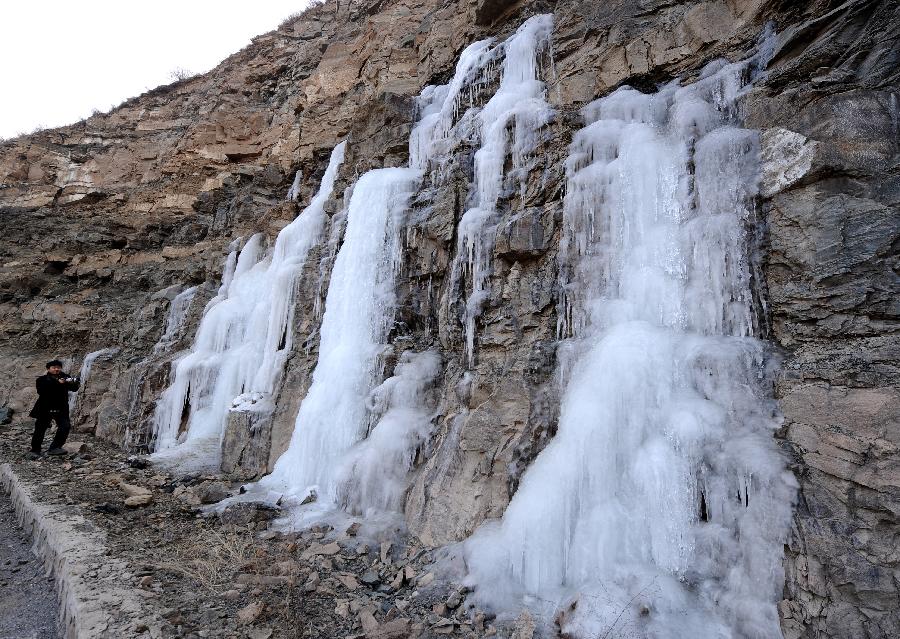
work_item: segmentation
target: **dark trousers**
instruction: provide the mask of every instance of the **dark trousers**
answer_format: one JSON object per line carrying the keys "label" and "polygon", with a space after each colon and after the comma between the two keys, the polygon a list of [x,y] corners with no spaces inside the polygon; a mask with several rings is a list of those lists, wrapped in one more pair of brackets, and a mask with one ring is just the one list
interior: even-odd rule
{"label": "dark trousers", "polygon": [[36,453],[40,453],[45,434],[51,424],[51,420],[55,421],[57,425],[57,429],[50,446],[50,449],[61,448],[65,443],[70,430],[70,421],[69,416],[63,413],[52,413],[45,417],[36,418],[35,427],[31,443],[31,450]]}

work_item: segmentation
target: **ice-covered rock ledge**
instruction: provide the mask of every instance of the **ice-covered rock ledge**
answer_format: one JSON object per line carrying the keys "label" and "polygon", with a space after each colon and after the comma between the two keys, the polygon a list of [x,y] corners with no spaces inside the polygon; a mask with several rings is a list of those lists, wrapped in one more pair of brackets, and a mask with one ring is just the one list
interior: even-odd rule
{"label": "ice-covered rock ledge", "polygon": [[147,629],[146,619],[149,615],[133,588],[122,582],[121,575],[126,572],[125,562],[109,557],[106,550],[104,532],[79,515],[70,512],[64,507],[37,503],[29,489],[7,462],[0,466],[0,487],[10,495],[18,522],[33,541],[33,552],[43,561],[46,568],[54,578],[60,605],[60,628],[65,639],[121,639],[137,636]]}

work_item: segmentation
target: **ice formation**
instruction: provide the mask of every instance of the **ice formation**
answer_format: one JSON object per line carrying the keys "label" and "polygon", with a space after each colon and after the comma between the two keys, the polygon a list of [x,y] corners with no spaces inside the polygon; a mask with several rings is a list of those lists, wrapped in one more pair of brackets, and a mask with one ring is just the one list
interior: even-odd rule
{"label": "ice formation", "polygon": [[70,414],[74,415],[77,411],[80,398],[90,376],[94,362],[99,358],[109,356],[114,354],[120,350],[116,347],[103,349],[89,353],[84,358],[78,377],[80,381],[80,391],[70,394],[68,399]]}
{"label": "ice formation", "polygon": [[368,407],[371,413],[380,417],[368,437],[343,456],[337,479],[337,491],[339,504],[351,514],[364,515],[385,512],[401,512],[407,486],[407,473],[411,470],[417,449],[431,434],[433,415],[424,399],[427,390],[440,371],[441,360],[437,352],[429,351],[418,353],[407,351],[402,354],[392,377],[388,378],[371,393]]}
{"label": "ice formation", "polygon": [[177,342],[186,319],[192,302],[197,292],[197,287],[193,286],[185,289],[175,296],[175,298],[171,301],[163,334],[154,346],[153,350],[154,354],[160,354],[168,351]]}
{"label": "ice formation", "polygon": [[508,154],[512,157],[512,177],[521,178],[526,156],[536,145],[538,131],[550,121],[553,112],[544,99],[545,87],[539,76],[539,58],[549,48],[554,16],[546,14],[532,17],[501,45],[503,57],[500,83],[496,92],[477,114],[478,135],[481,145],[474,157],[474,182],[470,197],[472,206],[466,211],[459,222],[456,259],[454,277],[459,279],[464,271],[471,280],[471,291],[467,298],[465,311],[466,349],[470,366],[474,363],[475,324],[488,295],[487,280],[491,271],[491,258],[499,215],[496,209],[504,184],[504,166]]}
{"label": "ice formation", "polygon": [[[406,477],[418,445],[430,430],[431,419],[425,404],[425,390],[439,371],[436,353],[403,353],[395,375],[376,388],[380,380],[379,357],[386,346],[387,332],[393,317],[394,279],[400,248],[400,234],[410,196],[418,188],[423,170],[439,171],[445,153],[462,132],[455,132],[461,107],[467,99],[471,107],[502,47],[492,47],[489,39],[470,44],[462,54],[450,84],[426,87],[418,98],[419,118],[410,136],[410,168],[373,170],[362,176],[354,188],[347,213],[345,240],[335,261],[322,322],[319,356],[309,392],[301,404],[290,446],[277,462],[273,473],[260,482],[260,488],[300,498],[314,491],[322,504],[338,505],[359,514],[400,510]],[[540,17],[521,29],[520,42],[548,37],[549,17]],[[514,82],[515,78],[534,72],[514,66],[507,79],[507,100],[512,100],[513,87],[520,87],[516,97],[522,100],[525,80]],[[503,130],[515,118],[527,119],[528,109],[502,111],[498,101],[491,123],[504,117]],[[526,67],[521,46],[514,47],[517,64]],[[386,410],[369,435],[369,425],[382,410]],[[367,405],[366,398],[371,391],[374,405]],[[529,85],[532,92],[543,88]]]}
{"label": "ice formation", "polygon": [[[464,141],[480,145],[474,156],[474,179],[469,197],[470,206],[459,222],[456,258],[453,267],[454,288],[467,275],[471,283],[471,291],[467,296],[463,321],[466,329],[466,347],[469,364],[474,364],[475,324],[488,294],[486,287],[491,268],[491,258],[499,217],[496,207],[508,177],[517,184],[523,180],[528,153],[536,146],[539,132],[553,117],[553,111],[544,99],[545,87],[540,78],[540,60],[549,50],[554,16],[546,14],[530,18],[507,40],[495,45],[491,39],[476,42],[464,49],[458,61],[453,78],[448,84],[426,87],[419,98],[420,119],[412,133],[410,143],[411,166],[424,170],[430,169],[434,178],[440,179],[447,155],[454,145]],[[494,95],[480,108],[476,104],[493,79],[500,60],[500,83]],[[503,171],[507,156],[511,156],[512,166],[509,172]]]}
{"label": "ice formation", "polygon": [[778,421],[766,374],[764,345],[755,338],[747,230],[753,226],[758,167],[757,133],[738,127],[734,112],[750,63],[714,63],[691,85],[670,84],[651,96],[626,87],[583,108],[587,126],[577,133],[570,147],[560,261],[563,298],[560,317],[563,393],[558,433],[525,474],[502,520],[483,527],[465,544],[471,581],[479,599],[500,607],[564,608],[559,622],[572,636],[727,637],[780,637],[776,606],[782,584],[781,549],[789,524],[793,485],[771,435]]}
{"label": "ice formation", "polygon": [[461,54],[456,66],[454,75],[448,84],[427,86],[418,97],[419,120],[411,133],[410,144],[410,166],[420,170],[435,169],[431,165],[436,159],[443,158],[449,150],[448,146],[454,141],[451,133],[460,114],[460,109],[466,101],[470,109],[482,86],[487,82],[485,71],[495,61],[499,48],[491,46],[493,39],[485,39],[474,43],[465,48]]}
{"label": "ice formation", "polygon": [[278,460],[271,474],[260,481],[261,488],[298,496],[313,491],[325,501],[334,501],[336,468],[341,456],[366,435],[367,423],[366,397],[378,381],[380,356],[385,348],[393,317],[395,277],[399,263],[401,231],[409,199],[419,183],[421,172],[408,168],[388,168],[366,172],[356,183],[349,203],[344,241],[335,261],[327,294],[321,328],[319,355],[310,387],[300,407],[289,447]]}
{"label": "ice formation", "polygon": [[[229,254],[218,294],[206,307],[191,349],[173,363],[171,382],[160,397],[153,418],[156,451],[163,451],[185,441],[212,451],[217,446],[224,430],[228,412],[237,396],[246,393],[270,394],[274,389],[292,345],[291,326],[296,299],[296,281],[310,250],[321,238],[326,218],[324,206],[332,191],[337,173],[344,156],[344,143],[340,143],[333,151],[318,192],[304,211],[280,232],[270,253],[264,257],[263,235],[259,234],[250,238],[240,252],[233,251]],[[181,313],[174,301],[172,313]]]}
{"label": "ice formation", "polygon": [[299,197],[300,193],[300,188],[302,184],[302,170],[298,170],[295,174],[295,176],[291,186],[285,198],[289,201],[297,201]]}
{"label": "ice formation", "polygon": [[[570,144],[560,252],[559,377],[563,396],[558,433],[526,472],[502,520],[482,527],[464,546],[476,599],[498,608],[527,607],[557,615],[563,631],[574,637],[618,636],[727,638],[780,636],[776,603],[782,581],[780,559],[795,488],[771,437],[777,418],[754,310],[750,232],[758,183],[758,134],[738,126],[737,105],[755,61],[735,64],[712,63],[692,85],[669,84],[651,96],[626,87],[583,108],[585,125]],[[426,171],[438,182],[455,144],[477,145],[468,208],[460,221],[451,288],[464,292],[467,365],[474,364],[476,323],[487,297],[499,202],[522,184],[541,130],[552,120],[539,65],[549,51],[553,16],[533,16],[504,42],[478,41],[464,50],[448,85],[425,87],[410,140],[410,167],[370,170],[356,182],[345,210],[333,218],[328,245],[334,257],[320,330],[319,357],[287,450],[258,486],[297,502],[314,492],[321,503],[361,515],[402,510],[408,470],[431,429],[429,387],[440,372],[441,360],[435,352],[403,352],[392,377],[381,382],[394,313],[396,276],[409,201]],[[325,203],[344,152],[338,145],[314,202],[279,237],[265,260],[260,235],[230,255],[218,296],[207,306],[192,350],[178,360],[155,417],[158,449],[185,439],[218,443],[229,408],[267,412],[290,345],[295,282],[308,250],[322,235]],[[459,439],[463,418],[451,419],[450,443]],[[499,86],[483,106],[481,100],[500,68]],[[286,197],[297,199],[300,173]]]}

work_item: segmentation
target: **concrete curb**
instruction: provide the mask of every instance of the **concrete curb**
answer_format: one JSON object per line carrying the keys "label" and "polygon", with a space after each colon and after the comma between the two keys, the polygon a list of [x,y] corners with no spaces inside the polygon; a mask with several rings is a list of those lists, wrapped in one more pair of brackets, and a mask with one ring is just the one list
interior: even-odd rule
{"label": "concrete curb", "polygon": [[121,639],[138,636],[135,620],[142,620],[148,617],[136,590],[125,582],[124,576],[127,572],[126,562],[108,557],[105,543],[105,532],[67,507],[37,503],[32,497],[32,493],[8,463],[0,464],[0,488],[10,495],[18,522],[33,541],[33,551],[54,578],[60,606],[60,630],[64,639]]}

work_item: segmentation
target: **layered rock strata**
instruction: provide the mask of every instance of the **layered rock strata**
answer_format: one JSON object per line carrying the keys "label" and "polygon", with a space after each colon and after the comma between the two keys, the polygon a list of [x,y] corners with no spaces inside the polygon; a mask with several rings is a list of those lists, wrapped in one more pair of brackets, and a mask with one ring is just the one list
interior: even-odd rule
{"label": "layered rock strata", "polygon": [[[404,510],[410,529],[428,545],[464,539],[486,518],[501,516],[525,469],[555,433],[559,399],[556,381],[557,257],[566,154],[582,105],[624,84],[647,90],[678,76],[689,82],[714,57],[743,58],[767,27],[777,32],[767,71],[741,105],[745,125],[760,130],[763,167],[760,208],[766,226],[756,229],[762,249],[755,285],[766,310],[765,334],[782,359],[775,389],[785,422],[778,435],[801,487],[785,562],[787,577],[780,612],[786,637],[887,637],[900,634],[897,542],[900,510],[897,262],[900,137],[900,91],[895,37],[900,19],[892,2],[763,3],[750,1],[612,3],[485,0],[444,4],[429,0],[361,1],[320,4],[237,53],[208,74],[157,89],[77,124],[4,142],[0,148],[0,328],[3,378],[0,402],[22,412],[32,399],[31,381],[51,356],[70,357],[74,368],[92,351],[120,349],[97,358],[77,405],[76,424],[139,451],[150,445],[149,421],[175,355],[190,344],[205,305],[216,294],[229,244],[262,231],[270,243],[313,194],[336,142],[347,139],[346,159],[328,204],[327,240],[311,251],[298,281],[292,351],[275,397],[275,412],[261,424],[229,423],[227,469],[249,478],[266,473],[286,448],[316,360],[322,304],[345,221],[346,191],[366,169],[405,165],[409,135],[417,114],[414,97],[424,86],[448,81],[461,48],[482,37],[506,37],[531,14],[553,12],[556,18],[544,79],[555,117],[545,128],[521,190],[498,200],[499,224],[475,338],[478,357],[469,366],[464,321],[465,292],[451,277],[458,221],[468,207],[474,147],[459,144],[439,181],[428,177],[412,203],[411,223],[403,241],[396,314],[384,375],[403,350],[440,350],[443,366],[436,384],[437,415],[433,438],[420,451]],[[196,285],[179,330],[165,337],[170,306],[181,292]],[[297,203],[284,198],[298,170],[302,179]]]}

